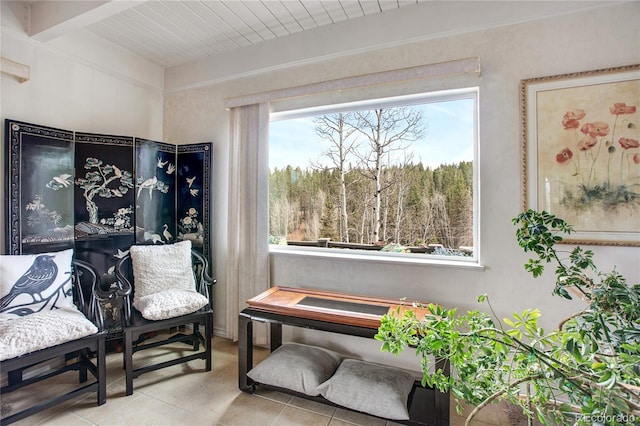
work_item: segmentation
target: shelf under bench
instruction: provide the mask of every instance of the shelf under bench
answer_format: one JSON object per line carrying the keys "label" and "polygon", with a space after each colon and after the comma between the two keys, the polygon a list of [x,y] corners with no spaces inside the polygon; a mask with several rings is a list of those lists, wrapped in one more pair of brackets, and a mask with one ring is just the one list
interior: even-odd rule
{"label": "shelf under bench", "polygon": [[[270,348],[272,352],[282,345],[282,325],[306,328],[366,338],[373,338],[377,332],[381,317],[385,314],[396,310],[413,309],[419,315],[426,313],[426,308],[417,308],[402,305],[398,300],[368,297],[298,288],[274,287],[247,301],[250,306],[239,313],[239,339],[238,358],[239,388],[246,392],[253,392],[256,386],[274,389],[332,405],[336,405],[319,396],[313,397],[284,389],[253,382],[246,374],[253,368],[253,322],[269,323],[271,336]],[[449,394],[428,388],[423,388],[417,380],[407,402],[411,420],[397,422],[414,425],[445,426],[449,424]],[[445,369],[448,375],[448,367],[440,362],[436,362],[436,367]]]}

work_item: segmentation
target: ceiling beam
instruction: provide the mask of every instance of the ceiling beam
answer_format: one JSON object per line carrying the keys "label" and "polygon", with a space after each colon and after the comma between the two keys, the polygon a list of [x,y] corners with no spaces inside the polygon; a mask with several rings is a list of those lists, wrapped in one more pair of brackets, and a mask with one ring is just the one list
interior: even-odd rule
{"label": "ceiling beam", "polygon": [[69,32],[81,29],[89,25],[107,18],[144,2],[143,0],[123,1],[101,0],[99,1],[35,1],[30,4],[30,14],[28,31],[29,36],[39,41],[46,42]]}

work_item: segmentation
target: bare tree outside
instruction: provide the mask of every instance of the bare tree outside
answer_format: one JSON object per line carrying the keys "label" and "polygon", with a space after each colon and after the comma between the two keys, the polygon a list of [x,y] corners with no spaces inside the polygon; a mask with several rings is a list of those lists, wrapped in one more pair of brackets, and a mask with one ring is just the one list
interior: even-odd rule
{"label": "bare tree outside", "polygon": [[353,154],[356,147],[356,139],[351,137],[356,131],[353,121],[354,113],[336,113],[338,114],[325,115],[315,118],[315,131],[317,135],[330,143],[329,149],[323,154],[329,159],[331,166],[339,173],[339,183],[340,191],[338,207],[340,211],[339,236],[341,241],[349,242],[349,223],[347,209],[347,190],[345,176],[348,171],[349,157]]}
{"label": "bare tree outside", "polygon": [[[279,118],[276,128],[277,138],[287,140],[287,144],[270,145],[269,203],[270,207],[270,240],[280,244],[421,253],[467,256],[474,253],[474,167],[473,160],[475,128],[472,113],[475,98],[469,97],[452,106],[437,103],[428,109],[425,104],[346,111],[292,119]],[[443,124],[429,121],[434,116],[443,119],[454,139],[442,138]],[[273,154],[278,161],[271,164]]]}
{"label": "bare tree outside", "polygon": [[394,182],[382,182],[383,174],[385,167],[384,159],[398,152],[406,152],[409,148],[411,143],[422,137],[424,130],[421,111],[411,107],[397,107],[393,108],[383,108],[362,112],[356,112],[357,122],[357,130],[365,139],[365,150],[359,150],[356,154],[364,168],[365,176],[375,183],[374,196],[373,216],[374,226],[371,239],[374,243],[380,240],[382,193],[391,186]]}

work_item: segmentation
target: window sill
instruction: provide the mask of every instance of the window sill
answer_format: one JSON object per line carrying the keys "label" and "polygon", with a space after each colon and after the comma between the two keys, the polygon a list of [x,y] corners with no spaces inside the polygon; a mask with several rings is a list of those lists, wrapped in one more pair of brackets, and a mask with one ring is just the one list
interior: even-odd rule
{"label": "window sill", "polygon": [[426,259],[424,256],[401,253],[386,253],[366,254],[360,253],[356,250],[348,250],[337,249],[294,247],[289,246],[269,245],[269,254],[276,256],[300,256],[322,258],[351,261],[374,262],[378,264],[382,263],[398,265],[418,265],[432,267],[439,267],[465,269],[483,271],[485,267],[474,260],[452,260],[447,256],[430,256]]}

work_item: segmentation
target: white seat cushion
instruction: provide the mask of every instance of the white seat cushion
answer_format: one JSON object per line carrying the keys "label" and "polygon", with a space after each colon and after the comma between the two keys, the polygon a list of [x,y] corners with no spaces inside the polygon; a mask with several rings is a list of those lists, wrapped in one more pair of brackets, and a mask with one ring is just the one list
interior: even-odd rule
{"label": "white seat cushion", "polygon": [[185,315],[196,311],[209,303],[207,298],[194,290],[169,289],[163,291],[151,294],[146,296],[135,298],[133,306],[138,309],[144,318],[155,321]]}
{"label": "white seat cushion", "polygon": [[0,361],[15,358],[33,352],[78,339],[98,332],[97,327],[76,309],[61,308],[63,309],[48,310],[17,318],[0,320]]}

